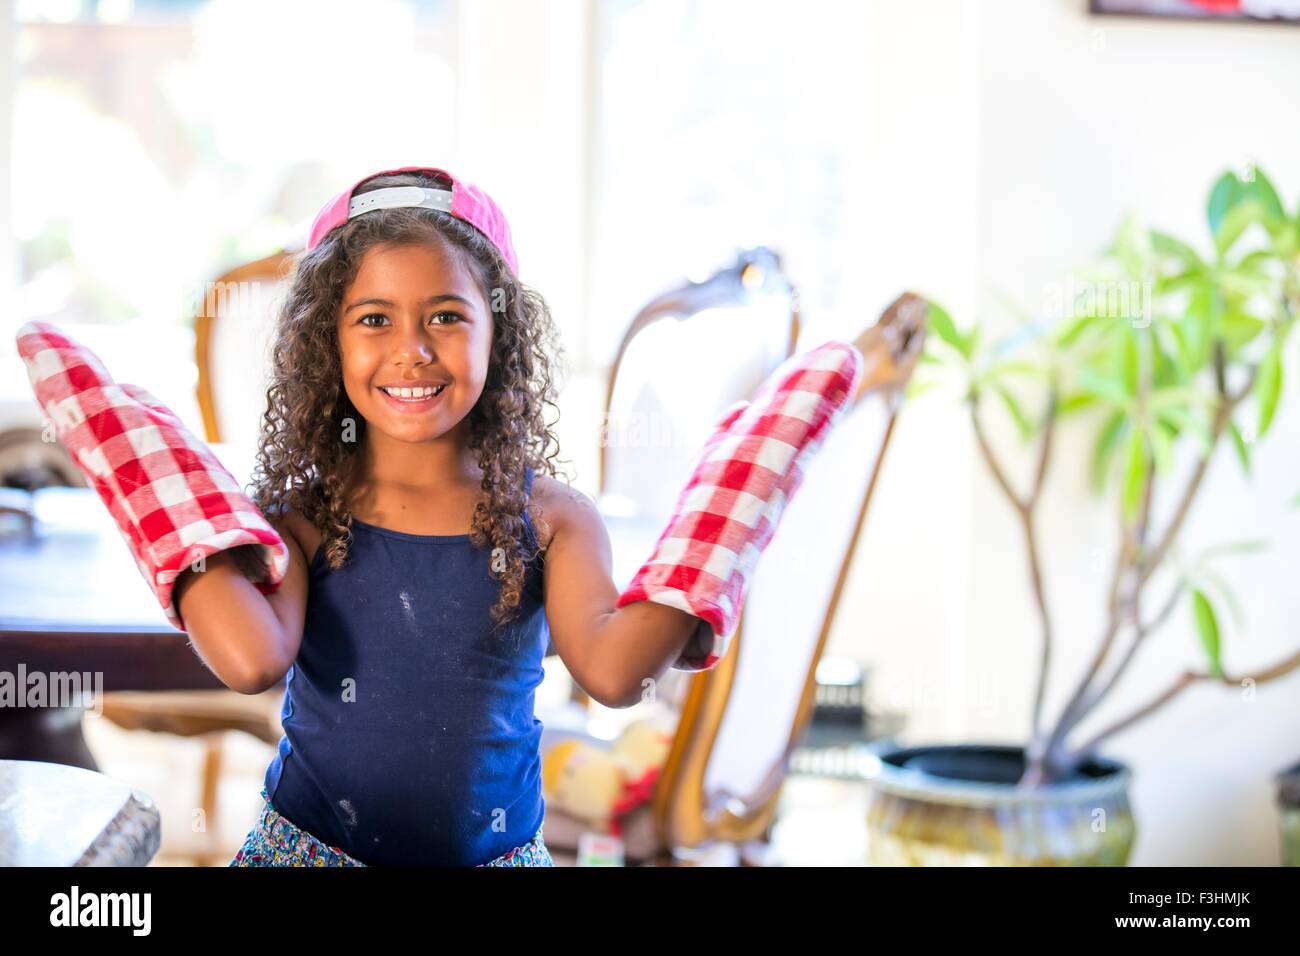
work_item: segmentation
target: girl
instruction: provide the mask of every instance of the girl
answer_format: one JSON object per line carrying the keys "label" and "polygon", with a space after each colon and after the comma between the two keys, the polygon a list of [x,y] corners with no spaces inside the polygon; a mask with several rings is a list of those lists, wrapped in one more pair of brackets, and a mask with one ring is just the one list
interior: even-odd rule
{"label": "girl", "polygon": [[[197,649],[222,680],[247,694],[267,690],[287,676],[282,741],[266,775],[262,818],[231,865],[312,864],[552,865],[542,837],[539,743],[542,726],[532,711],[548,634],[574,678],[596,701],[619,708],[636,701],[642,677],[660,675],[679,654],[700,620],[676,608],[643,601],[615,611],[609,539],[592,501],[554,478],[555,440],[543,412],[554,404],[552,320],[544,300],[516,280],[508,230],[495,242],[453,212],[403,205],[353,214],[301,255],[279,321],[252,496],[290,548],[290,569],[277,592],[263,595],[239,569],[239,552],[214,554],[204,574],[183,573],[173,597]],[[473,189],[440,172],[412,170],[367,178],[348,198],[401,186]]]}
{"label": "girl", "polygon": [[[615,708],[639,701],[643,684],[699,648],[701,616],[645,596],[621,595],[611,578],[611,543],[593,501],[556,479],[556,443],[543,411],[554,404],[552,320],[544,300],[520,283],[508,226],[488,195],[441,170],[409,167],[372,176],[332,200],[318,216],[280,315],[252,495],[290,550],[287,574],[272,594],[254,585],[246,547],[212,554],[204,573],[181,572],[171,596],[200,655],[228,686],[251,695],[288,680],[282,714],[284,735],[265,777],[263,814],[231,865],[553,865],[543,839],[539,744],[542,726],[532,711],[548,635],[571,675],[593,699]],[[883,361],[862,384],[889,388],[906,375]]]}

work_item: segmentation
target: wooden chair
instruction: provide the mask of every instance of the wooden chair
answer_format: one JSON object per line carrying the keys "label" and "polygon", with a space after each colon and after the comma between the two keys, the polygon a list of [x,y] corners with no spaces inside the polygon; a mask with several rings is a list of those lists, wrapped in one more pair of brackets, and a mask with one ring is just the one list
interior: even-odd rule
{"label": "wooden chair", "polygon": [[[264,357],[274,323],[275,301],[285,287],[293,253],[286,251],[229,270],[209,285],[195,320],[198,379],[197,394],[207,442],[235,442],[254,448],[265,395],[264,365],[249,358]],[[284,693],[284,684],[258,695],[245,695],[229,690],[170,692],[117,692],[104,694],[102,715],[126,730],[142,729],[201,739],[205,747],[199,802],[206,823],[203,835],[184,852],[198,865],[208,865],[229,855],[220,843],[218,787],[222,770],[226,731],[244,731],[274,746],[283,734],[279,719]]]}
{"label": "wooden chair", "polygon": [[[670,752],[657,782],[653,801],[631,812],[623,822],[627,860],[669,866],[689,854],[684,851],[731,844],[742,858],[765,858],[790,756],[804,735],[815,704],[815,671],[836,620],[844,586],[899,409],[901,389],[887,395],[858,399],[821,446],[756,570],[730,651],[712,670],[688,676]],[[855,340],[871,362],[873,351],[920,335],[912,345],[918,350],[925,333],[925,304],[909,293],[895,301],[878,322]],[[569,851],[589,825],[557,810],[547,813],[546,838],[553,851]]]}
{"label": "wooden chair", "polygon": [[[608,373],[602,434],[599,446],[598,490],[609,510],[624,514],[630,507],[647,516],[669,518],[676,493],[688,474],[699,443],[705,436],[713,414],[748,394],[792,352],[800,330],[797,292],[783,272],[779,255],[766,247],[743,251],[735,262],[704,281],[684,283],[655,297],[638,312],[625,332]],[[638,424],[647,441],[622,441],[636,435]],[[610,456],[611,437],[619,442],[617,456]]]}
{"label": "wooden chair", "polygon": [[[675,495],[688,476],[696,452],[712,419],[726,406],[748,395],[792,351],[800,330],[797,292],[783,271],[779,254],[764,246],[742,251],[733,263],[700,282],[688,281],[658,294],[639,310],[623,335],[607,376],[598,461],[597,490],[599,508],[610,521],[638,521],[651,530],[669,519]],[[570,699],[580,708],[590,707],[588,695],[574,682]]]}
{"label": "wooden chair", "polygon": [[266,400],[265,365],[277,304],[287,287],[288,276],[296,252],[286,250],[237,267],[223,274],[210,285],[195,321],[196,362],[198,370],[197,395],[207,442],[235,442],[254,448]]}

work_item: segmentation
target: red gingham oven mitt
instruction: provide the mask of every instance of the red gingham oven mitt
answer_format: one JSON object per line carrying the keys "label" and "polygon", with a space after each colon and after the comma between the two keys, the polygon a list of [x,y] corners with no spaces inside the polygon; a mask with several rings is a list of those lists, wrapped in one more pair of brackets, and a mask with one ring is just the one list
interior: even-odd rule
{"label": "red gingham oven mitt", "polygon": [[174,582],[183,569],[200,569],[207,556],[244,545],[254,545],[263,573],[253,582],[264,595],[276,591],[286,575],[289,557],[287,545],[205,443],[196,438],[171,411],[143,388],[115,382],[95,354],[48,322],[29,322],[18,330],[17,344],[38,402],[55,427],[58,437],[113,515],[143,576],[152,588],[170,623],[181,631],[186,629],[171,600]]}
{"label": "red gingham oven mitt", "polygon": [[711,669],[725,654],[742,609],[745,590],[758,560],[775,531],[785,507],[800,485],[808,463],[849,404],[865,368],[862,353],[849,342],[832,341],[790,357],[763,382],[751,401],[735,403],[723,413],[703,449],[653,553],[619,597],[615,607],[643,600],[671,606],[701,618],[701,624],[672,668],[688,671]]}

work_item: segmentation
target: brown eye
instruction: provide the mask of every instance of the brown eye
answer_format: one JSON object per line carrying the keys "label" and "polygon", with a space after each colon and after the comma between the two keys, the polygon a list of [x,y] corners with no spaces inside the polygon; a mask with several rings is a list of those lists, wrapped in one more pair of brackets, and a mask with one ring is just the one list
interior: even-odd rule
{"label": "brown eye", "polygon": [[358,320],[359,324],[367,325],[365,327],[376,327],[367,323],[367,319],[375,318],[383,320],[386,320],[386,316],[381,313],[370,313],[363,316]]}
{"label": "brown eye", "polygon": [[[462,316],[457,313],[448,311],[435,313],[433,317],[435,324],[449,325],[462,320]],[[450,321],[442,322],[436,321],[441,317],[446,317]]]}

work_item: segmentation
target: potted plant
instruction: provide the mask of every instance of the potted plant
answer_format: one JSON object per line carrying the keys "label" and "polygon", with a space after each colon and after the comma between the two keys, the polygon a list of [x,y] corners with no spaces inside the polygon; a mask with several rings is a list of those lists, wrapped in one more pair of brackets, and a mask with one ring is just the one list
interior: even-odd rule
{"label": "potted plant", "polygon": [[[1269,433],[1283,385],[1282,351],[1300,308],[1300,210],[1288,212],[1263,171],[1226,172],[1213,184],[1206,207],[1212,248],[1204,255],[1190,244],[1128,218],[1085,280],[1066,283],[1046,317],[1027,318],[1014,334],[993,342],[979,323],[962,332],[942,308],[931,303],[929,346],[923,360],[934,373],[912,391],[958,382],[977,448],[1022,531],[1029,586],[1041,632],[1031,729],[1026,747],[959,746],[915,748],[884,753],[873,779],[868,818],[875,862],[1082,863],[1124,865],[1135,828],[1127,797],[1128,768],[1097,755],[1099,745],[1147,717],[1193,683],[1210,682],[1252,690],[1300,667],[1300,652],[1249,674],[1228,673],[1223,664],[1220,623],[1224,609],[1239,617],[1238,601],[1215,568],[1220,558],[1260,547],[1260,542],[1226,542],[1187,558],[1180,549],[1180,533],[1197,501],[1209,463],[1221,445],[1229,445],[1248,474],[1253,445]],[[1059,713],[1045,714],[1044,693],[1059,633],[1044,582],[1044,556],[1036,521],[1061,421],[1075,415],[1092,436],[1091,485],[1114,503],[1119,530],[1096,650]],[[1108,697],[1137,654],[1182,602],[1189,602],[1205,668],[1174,674],[1165,691],[1079,742],[1071,734]],[[1026,445],[1032,468],[1028,481],[1018,481],[989,437],[986,415],[1007,414]]]}

